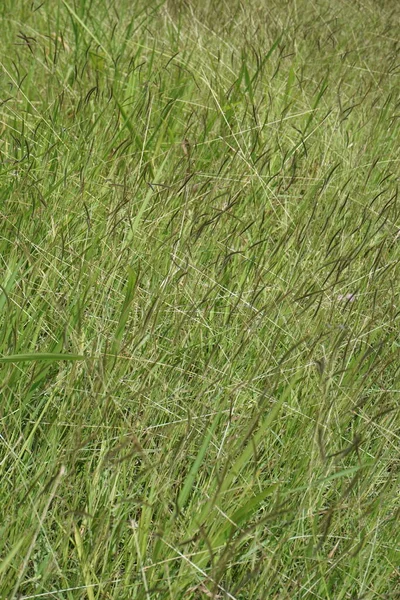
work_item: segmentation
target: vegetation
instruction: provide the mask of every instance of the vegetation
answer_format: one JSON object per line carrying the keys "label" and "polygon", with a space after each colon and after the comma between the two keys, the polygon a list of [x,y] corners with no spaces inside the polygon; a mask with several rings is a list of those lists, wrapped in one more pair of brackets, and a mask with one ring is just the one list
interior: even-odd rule
{"label": "vegetation", "polygon": [[1,0],[0,257],[0,598],[5,599],[233,599],[391,599],[400,597],[399,474],[400,221],[399,176],[399,40],[400,4],[394,0],[264,0],[134,0]]}

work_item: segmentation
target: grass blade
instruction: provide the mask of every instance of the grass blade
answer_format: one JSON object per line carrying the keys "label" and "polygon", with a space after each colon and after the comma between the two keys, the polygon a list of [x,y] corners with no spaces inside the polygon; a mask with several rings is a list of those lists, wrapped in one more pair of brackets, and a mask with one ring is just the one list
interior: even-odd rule
{"label": "grass blade", "polygon": [[0,357],[0,363],[10,363],[33,362],[39,362],[46,361],[50,362],[67,361],[82,361],[88,358],[83,355],[73,354],[68,354],[36,353],[29,353],[23,354],[11,355]]}

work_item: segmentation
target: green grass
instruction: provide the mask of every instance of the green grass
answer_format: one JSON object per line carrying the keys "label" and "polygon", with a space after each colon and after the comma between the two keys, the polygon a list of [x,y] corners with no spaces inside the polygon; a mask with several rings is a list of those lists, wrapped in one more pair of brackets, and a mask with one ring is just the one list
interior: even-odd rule
{"label": "green grass", "polygon": [[398,195],[400,150],[399,3],[394,0],[334,1],[84,0],[2,0],[0,55],[0,599],[5,600],[40,598],[75,600],[277,599],[372,600],[400,598],[399,453],[400,335],[400,199]]}

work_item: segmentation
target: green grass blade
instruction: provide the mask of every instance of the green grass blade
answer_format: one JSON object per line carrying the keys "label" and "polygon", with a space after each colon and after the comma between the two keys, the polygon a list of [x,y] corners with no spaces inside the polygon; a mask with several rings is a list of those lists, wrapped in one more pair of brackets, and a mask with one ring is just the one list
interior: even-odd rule
{"label": "green grass blade", "polygon": [[10,363],[31,362],[35,362],[48,361],[52,362],[65,361],[82,361],[88,358],[83,355],[73,354],[66,354],[58,353],[60,354],[44,353],[29,353],[23,354],[11,355],[0,357],[0,363]]}
{"label": "green grass blade", "polygon": [[193,487],[196,477],[201,466],[213,435],[217,427],[221,417],[221,413],[218,413],[215,418],[205,437],[195,460],[187,476],[177,500],[177,507],[180,511],[185,506]]}

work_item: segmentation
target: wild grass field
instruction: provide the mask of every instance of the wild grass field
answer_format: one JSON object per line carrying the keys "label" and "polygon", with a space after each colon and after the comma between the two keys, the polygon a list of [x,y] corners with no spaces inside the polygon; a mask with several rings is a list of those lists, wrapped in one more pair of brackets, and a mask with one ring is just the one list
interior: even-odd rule
{"label": "wild grass field", "polygon": [[400,3],[393,0],[1,0],[0,17],[0,600],[56,599],[61,600],[270,600],[372,600],[400,598],[399,456],[400,332],[400,168]]}

